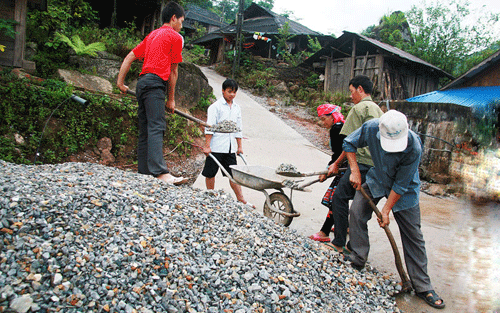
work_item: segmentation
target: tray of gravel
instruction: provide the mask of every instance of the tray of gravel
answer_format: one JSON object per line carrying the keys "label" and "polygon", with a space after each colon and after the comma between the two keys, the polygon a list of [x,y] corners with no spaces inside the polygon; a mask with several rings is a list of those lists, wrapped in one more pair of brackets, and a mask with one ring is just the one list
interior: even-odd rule
{"label": "tray of gravel", "polygon": [[399,312],[392,295],[398,291],[399,284],[368,267],[359,272],[351,268],[334,251],[321,249],[320,245],[238,203],[221,191],[206,191],[184,186],[170,186],[152,177],[89,163],[71,163],[35,166],[17,165],[0,161],[0,220],[1,224],[0,263],[0,310],[19,312],[35,311],[48,312],[278,312]]}

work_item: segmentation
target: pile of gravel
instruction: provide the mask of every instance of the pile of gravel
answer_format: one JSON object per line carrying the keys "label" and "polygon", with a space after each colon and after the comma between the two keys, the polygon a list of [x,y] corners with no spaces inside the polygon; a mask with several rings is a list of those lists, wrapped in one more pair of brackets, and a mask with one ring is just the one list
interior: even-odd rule
{"label": "pile of gravel", "polygon": [[245,206],[237,203],[221,191],[211,192],[185,187],[173,187],[147,176],[89,163],[73,163],[37,166],[16,165],[0,161],[0,226],[2,239],[0,245],[0,312],[28,312],[192,312],[399,312],[391,295],[398,290],[399,284],[369,268],[359,272],[344,263],[337,253],[319,248],[319,244],[300,236],[294,231],[276,224]]}

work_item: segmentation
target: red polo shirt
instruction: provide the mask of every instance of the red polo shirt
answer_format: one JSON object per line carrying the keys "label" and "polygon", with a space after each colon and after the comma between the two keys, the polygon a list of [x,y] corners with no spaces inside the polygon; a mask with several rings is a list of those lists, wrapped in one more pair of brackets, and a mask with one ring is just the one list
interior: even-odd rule
{"label": "red polo shirt", "polygon": [[166,81],[169,79],[171,68],[171,64],[182,62],[183,37],[170,26],[169,25],[165,25],[153,31],[138,45],[133,50],[133,52],[137,58],[145,60],[144,61],[141,74],[154,73]]}

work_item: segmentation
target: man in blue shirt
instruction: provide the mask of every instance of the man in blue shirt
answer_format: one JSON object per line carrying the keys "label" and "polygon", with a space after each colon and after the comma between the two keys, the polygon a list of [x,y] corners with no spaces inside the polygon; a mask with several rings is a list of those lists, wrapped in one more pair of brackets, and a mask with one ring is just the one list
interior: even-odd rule
{"label": "man in blue shirt", "polygon": [[[433,290],[427,270],[427,259],[424,241],[420,225],[420,213],[419,202],[420,182],[418,169],[422,153],[422,144],[419,137],[412,131],[408,129],[408,123],[405,115],[395,110],[390,110],[378,119],[373,119],[365,123],[361,127],[345,138],[343,148],[349,161],[351,172],[350,181],[353,187],[357,190],[363,187],[374,202],[378,203],[381,198],[386,197],[387,201],[381,211],[382,219],[378,219],[379,226],[384,227],[390,223],[389,214],[392,210],[400,231],[407,270],[413,286],[418,296],[422,298],[430,305],[436,308],[444,308],[444,302]],[[363,268],[367,260],[370,246],[369,241],[367,223],[373,212],[368,202],[358,190],[351,206],[349,223],[350,231],[350,245],[352,252],[349,258],[353,266],[357,268]],[[366,182],[362,185],[361,175],[359,170],[355,152],[361,147],[368,147],[374,164],[366,176]]]}

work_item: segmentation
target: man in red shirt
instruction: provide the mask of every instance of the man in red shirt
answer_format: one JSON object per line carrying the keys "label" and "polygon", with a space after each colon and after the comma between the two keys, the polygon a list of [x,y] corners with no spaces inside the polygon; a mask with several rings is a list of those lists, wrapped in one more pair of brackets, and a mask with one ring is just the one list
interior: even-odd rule
{"label": "man in red shirt", "polygon": [[[120,69],[117,80],[117,86],[125,94],[129,88],[123,83],[133,61],[139,59],[143,60],[143,65],[136,89],[136,95],[139,106],[138,110],[139,128],[138,151],[138,173],[151,175],[168,183],[177,185],[187,182],[186,178],[171,176],[163,157],[163,136],[166,129],[165,109],[173,113],[175,106],[175,87],[178,76],[178,63],[182,62],[183,37],[179,34],[185,16],[184,9],[174,1],[170,1],[162,12],[163,26],[153,31],[125,57]],[[165,96],[166,91],[168,95],[166,103]]]}

